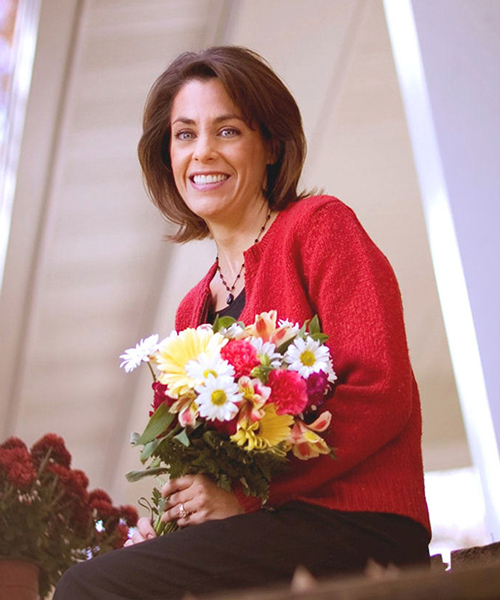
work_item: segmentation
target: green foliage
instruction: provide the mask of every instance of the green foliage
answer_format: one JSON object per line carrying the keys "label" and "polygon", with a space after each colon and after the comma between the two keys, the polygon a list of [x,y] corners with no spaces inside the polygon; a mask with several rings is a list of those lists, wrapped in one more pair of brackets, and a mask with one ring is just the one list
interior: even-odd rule
{"label": "green foliage", "polygon": [[213,331],[216,332],[223,328],[227,329],[228,328],[235,323],[236,323],[236,319],[232,317],[228,316],[221,317],[217,316],[214,322],[213,327]]}
{"label": "green foliage", "polygon": [[[184,429],[178,434],[164,436],[153,452],[153,462],[143,470],[127,473],[128,481],[136,481],[144,477],[166,474],[171,478],[177,478],[189,474],[204,474],[212,477],[222,489],[230,490],[233,483],[240,481],[247,495],[259,497],[265,502],[268,498],[270,481],[275,474],[286,469],[287,463],[286,453],[282,444],[271,450],[249,452],[239,447],[225,435],[214,430],[199,427],[188,431]],[[244,478],[240,477],[244,473]]]}
{"label": "green foliage", "polygon": [[170,413],[166,404],[162,404],[154,413],[150,419],[143,433],[134,443],[142,445],[146,444],[154,440],[166,430],[172,422],[174,418],[174,414]]}

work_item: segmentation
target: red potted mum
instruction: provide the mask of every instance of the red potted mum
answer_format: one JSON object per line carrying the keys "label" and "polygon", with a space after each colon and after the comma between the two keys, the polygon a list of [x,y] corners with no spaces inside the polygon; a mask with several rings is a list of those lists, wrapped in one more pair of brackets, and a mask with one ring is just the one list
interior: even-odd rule
{"label": "red potted mum", "polygon": [[[71,468],[71,457],[62,438],[54,434],[46,434],[29,449],[23,441],[15,437],[10,438],[0,445],[0,560],[0,599],[16,600],[16,592],[19,598],[45,598],[65,570],[77,562],[106,552],[122,545],[128,536],[128,528],[137,523],[137,512],[130,506],[114,507],[108,493],[101,490],[88,491],[88,478],[82,471]],[[8,591],[2,591],[2,583],[9,586]],[[32,595],[27,595],[30,586]]]}

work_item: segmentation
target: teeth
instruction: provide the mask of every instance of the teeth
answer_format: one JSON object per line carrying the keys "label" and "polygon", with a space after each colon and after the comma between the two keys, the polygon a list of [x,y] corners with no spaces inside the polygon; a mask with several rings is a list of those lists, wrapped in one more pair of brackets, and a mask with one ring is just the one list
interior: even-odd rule
{"label": "teeth", "polygon": [[200,185],[215,183],[223,181],[228,178],[228,175],[222,174],[212,175],[195,175],[193,178],[194,183]]}

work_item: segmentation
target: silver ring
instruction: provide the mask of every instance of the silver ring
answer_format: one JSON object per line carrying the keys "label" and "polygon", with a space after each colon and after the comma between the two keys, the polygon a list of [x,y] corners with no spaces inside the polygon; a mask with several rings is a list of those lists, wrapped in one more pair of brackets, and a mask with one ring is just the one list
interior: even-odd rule
{"label": "silver ring", "polygon": [[179,517],[183,519],[185,519],[189,514],[186,510],[183,503],[180,503],[179,506]]}

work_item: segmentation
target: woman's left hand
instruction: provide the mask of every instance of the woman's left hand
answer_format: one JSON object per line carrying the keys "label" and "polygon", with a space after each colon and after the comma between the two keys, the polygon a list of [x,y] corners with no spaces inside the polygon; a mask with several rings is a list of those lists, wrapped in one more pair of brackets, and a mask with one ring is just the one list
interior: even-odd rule
{"label": "woman's left hand", "polygon": [[244,510],[234,494],[221,489],[212,479],[203,475],[188,475],[170,481],[162,487],[162,496],[168,498],[166,509],[161,520],[165,522],[175,521],[181,527],[199,524],[209,520],[222,519],[239,514],[243,514]]}

